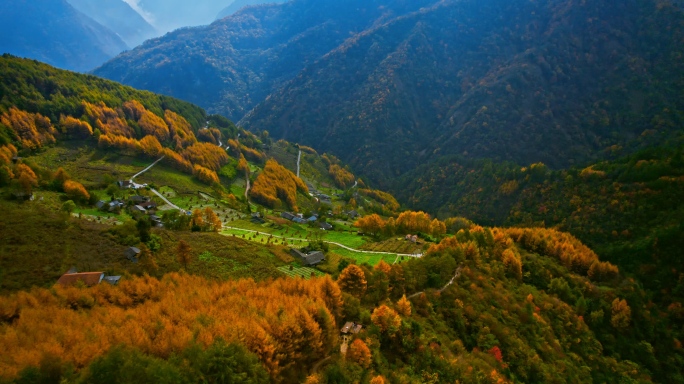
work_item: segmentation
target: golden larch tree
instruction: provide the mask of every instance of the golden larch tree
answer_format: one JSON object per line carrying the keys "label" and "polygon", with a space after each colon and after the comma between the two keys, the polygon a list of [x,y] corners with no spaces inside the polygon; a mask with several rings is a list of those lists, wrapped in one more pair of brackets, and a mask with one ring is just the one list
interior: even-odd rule
{"label": "golden larch tree", "polygon": [[357,265],[351,264],[342,271],[338,278],[337,283],[342,290],[360,299],[364,294],[367,288],[367,282],[364,271],[359,267]]}
{"label": "golden larch tree", "polygon": [[370,350],[364,341],[360,339],[355,339],[352,343],[349,348],[346,357],[347,359],[358,364],[364,368],[370,367],[371,361],[371,354]]}
{"label": "golden larch tree", "polygon": [[396,308],[397,306],[397,312],[401,314],[402,316],[407,317],[411,316],[412,312],[411,302],[407,299],[406,295],[403,295],[399,300],[397,303]]}

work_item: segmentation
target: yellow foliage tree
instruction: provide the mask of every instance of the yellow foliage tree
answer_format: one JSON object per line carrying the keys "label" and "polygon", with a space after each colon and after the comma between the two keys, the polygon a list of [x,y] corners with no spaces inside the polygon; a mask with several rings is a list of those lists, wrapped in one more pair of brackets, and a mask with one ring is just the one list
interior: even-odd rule
{"label": "yellow foliage tree", "polygon": [[397,303],[397,312],[402,315],[402,316],[407,317],[411,316],[412,312],[411,302],[407,299],[406,295],[403,295],[399,300]]}
{"label": "yellow foliage tree", "polygon": [[175,145],[176,151],[198,142],[192,130],[191,126],[186,119],[172,111],[166,109],[164,119],[170,128],[171,138]]}
{"label": "yellow foliage tree", "polygon": [[70,116],[66,116],[66,117],[62,115],[60,118],[60,124],[62,127],[62,132],[68,136],[79,138],[87,138],[91,137],[93,133],[93,129],[89,123],[75,118]]}
{"label": "yellow foliage tree", "polygon": [[364,271],[356,265],[352,264],[346,267],[340,274],[338,278],[337,283],[342,290],[360,299],[364,294],[367,288],[367,282]]}
{"label": "yellow foliage tree", "polygon": [[506,249],[502,255],[504,265],[508,274],[513,277],[519,281],[523,280],[522,279],[522,263],[520,259],[512,249]]}
{"label": "yellow foliage tree", "polygon": [[430,226],[431,222],[430,217],[427,213],[420,211],[421,212],[405,211],[400,214],[396,221],[397,229],[402,233],[412,233],[417,232],[430,233]]}
{"label": "yellow foliage tree", "polygon": [[19,184],[22,190],[25,194],[31,194],[34,187],[38,187],[38,178],[34,172],[31,168],[24,164],[20,164],[16,167],[16,171],[15,173]]}
{"label": "yellow foliage tree", "polygon": [[308,189],[305,183],[295,175],[272,159],[270,159],[255,181],[253,186],[250,192],[250,196],[260,203],[273,208],[280,204],[281,202],[286,204],[292,209],[298,211],[296,200],[298,190],[304,194],[308,193]]}
{"label": "yellow foliage tree", "polygon": [[63,189],[67,196],[70,200],[79,201],[85,202],[91,197],[82,184],[73,180],[66,180],[63,184]]}
{"label": "yellow foliage tree", "polygon": [[398,330],[401,324],[401,319],[397,312],[385,305],[375,308],[371,316],[371,320],[375,325],[379,327],[381,331],[390,335],[394,335]]}
{"label": "yellow foliage tree", "polygon": [[336,164],[332,164],[329,168],[329,173],[334,180],[336,185],[340,188],[345,189],[353,186],[355,180],[355,176],[350,172],[340,166]]}
{"label": "yellow foliage tree", "polygon": [[385,378],[383,376],[379,375],[374,377],[370,380],[370,384],[386,384],[387,382]]}
{"label": "yellow foliage tree", "polygon": [[0,116],[0,122],[13,130],[19,139],[22,147],[31,151],[56,142],[55,136],[58,132],[52,125],[50,119],[39,114],[34,114],[19,110],[19,109],[12,107],[9,111]]}
{"label": "yellow foliage tree", "polygon": [[102,102],[97,104],[93,104],[83,101],[82,104],[84,111],[84,116],[90,120],[91,126],[96,128],[103,134],[114,136],[122,136],[126,138],[135,138],[135,131],[126,123],[116,110],[108,107]]}
{"label": "yellow foliage tree", "polygon": [[372,215],[365,216],[357,220],[354,225],[364,232],[373,235],[379,234],[383,229],[385,225],[385,221],[377,214],[370,214]]}
{"label": "yellow foliage tree", "polygon": [[624,330],[628,328],[630,324],[631,320],[631,309],[626,301],[627,300],[621,300],[617,297],[612,303],[611,323],[613,327],[620,330]]}
{"label": "yellow foliage tree", "polygon": [[370,350],[366,344],[361,339],[357,339],[352,342],[349,348],[346,357],[347,359],[358,364],[364,368],[370,367],[371,361],[371,355]]}
{"label": "yellow foliage tree", "polygon": [[193,172],[197,179],[206,184],[211,185],[220,183],[218,176],[215,171],[211,170],[199,165],[194,165]]}
{"label": "yellow foliage tree", "polygon": [[434,219],[430,224],[430,231],[429,231],[432,236],[437,237],[444,235],[447,231],[445,223],[437,219]]}

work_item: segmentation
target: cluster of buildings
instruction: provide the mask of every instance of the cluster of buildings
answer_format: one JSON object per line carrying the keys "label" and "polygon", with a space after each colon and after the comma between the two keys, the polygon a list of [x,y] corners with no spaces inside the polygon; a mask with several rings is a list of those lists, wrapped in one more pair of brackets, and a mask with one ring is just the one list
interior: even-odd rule
{"label": "cluster of buildings", "polygon": [[290,221],[300,224],[317,223],[319,228],[325,230],[332,230],[333,226],[326,222],[318,222],[319,218],[316,214],[308,218],[304,218],[303,214],[295,214],[288,212],[281,213],[281,217]]}
{"label": "cluster of buildings", "polygon": [[309,190],[309,194],[313,197],[318,198],[321,203],[332,204],[331,196],[322,193],[315,188],[312,184],[308,183],[307,182],[307,186]]}
{"label": "cluster of buildings", "polygon": [[149,215],[153,226],[162,226],[162,221],[160,217],[156,215],[157,204],[148,197],[146,196],[136,195],[130,197],[127,201],[112,198],[110,201],[101,200],[96,203],[96,207],[101,210],[105,210],[109,212],[120,212],[128,206],[130,212],[134,217],[146,215]]}

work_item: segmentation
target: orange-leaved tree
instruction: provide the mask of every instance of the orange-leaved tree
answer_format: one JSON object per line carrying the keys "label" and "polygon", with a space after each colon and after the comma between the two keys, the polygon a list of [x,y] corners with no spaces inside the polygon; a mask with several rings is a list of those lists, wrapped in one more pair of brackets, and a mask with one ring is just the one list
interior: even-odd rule
{"label": "orange-leaved tree", "polygon": [[371,361],[371,354],[370,350],[364,341],[360,339],[355,339],[352,343],[349,348],[346,357],[347,359],[358,364],[364,368],[370,367]]}
{"label": "orange-leaved tree", "polygon": [[364,294],[367,288],[367,282],[364,271],[359,267],[357,265],[351,264],[344,269],[340,274],[338,278],[337,283],[342,290],[360,299]]}
{"label": "orange-leaved tree", "polygon": [[374,324],[380,328],[381,332],[386,333],[391,336],[395,334],[398,330],[401,324],[401,319],[397,312],[385,305],[381,305],[379,308],[375,308],[371,316],[371,320]]}
{"label": "orange-leaved tree", "polygon": [[305,183],[290,171],[276,162],[275,160],[271,159],[267,161],[263,170],[256,179],[250,192],[250,196],[259,203],[274,208],[282,202],[294,210],[298,210],[296,200],[298,191],[304,194],[308,194],[308,189]]}

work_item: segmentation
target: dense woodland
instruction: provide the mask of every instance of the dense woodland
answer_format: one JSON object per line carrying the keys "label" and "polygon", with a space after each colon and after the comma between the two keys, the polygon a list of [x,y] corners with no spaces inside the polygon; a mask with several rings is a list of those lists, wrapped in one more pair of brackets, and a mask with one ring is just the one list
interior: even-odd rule
{"label": "dense woodland", "polygon": [[[0,359],[0,375],[7,379],[18,376],[17,382],[64,379],[70,382],[90,382],[109,377],[106,382],[131,379],[134,371],[138,380],[161,382],[195,382],[247,378],[255,382],[277,382],[439,382],[490,383],[512,382],[680,382],[683,358],[676,328],[676,313],[662,313],[651,305],[636,281],[624,278],[607,262],[604,274],[594,265],[602,264],[588,248],[569,235],[547,230],[490,229],[474,226],[433,246],[425,257],[393,265],[381,263],[375,267],[350,265],[334,281],[329,277],[308,280],[286,279],[256,283],[250,280],[214,282],[180,272],[160,278],[142,277],[129,280],[117,287],[36,289],[3,297],[0,318],[4,324],[0,337],[7,352]],[[307,369],[339,347],[338,328],[344,319],[362,323],[365,330],[355,336],[344,359],[335,359],[317,373]]]}

